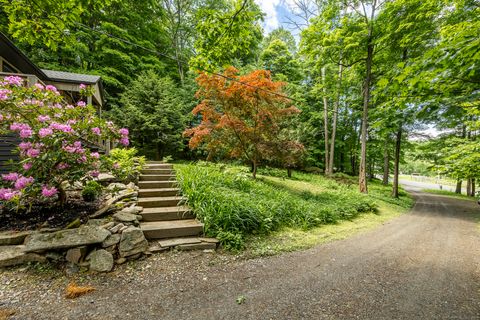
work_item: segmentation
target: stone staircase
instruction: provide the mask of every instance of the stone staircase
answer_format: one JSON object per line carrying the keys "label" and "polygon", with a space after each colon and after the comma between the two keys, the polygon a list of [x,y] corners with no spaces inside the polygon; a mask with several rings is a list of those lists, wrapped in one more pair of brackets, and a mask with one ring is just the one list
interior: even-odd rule
{"label": "stone staircase", "polygon": [[144,208],[141,213],[142,217],[140,227],[147,239],[153,244],[149,251],[160,251],[175,248],[187,250],[198,249],[216,249],[218,242],[216,239],[202,237],[203,229],[203,224],[197,220],[188,207],[182,204],[187,200],[181,196],[181,191],[178,187],[174,170],[172,165],[156,161],[148,161],[140,176],[138,205]]}

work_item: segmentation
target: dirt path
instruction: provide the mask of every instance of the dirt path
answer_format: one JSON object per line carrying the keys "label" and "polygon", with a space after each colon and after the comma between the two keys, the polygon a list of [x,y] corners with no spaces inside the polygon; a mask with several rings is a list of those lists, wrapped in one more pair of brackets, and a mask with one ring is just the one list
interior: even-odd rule
{"label": "dirt path", "polygon": [[[68,279],[53,279],[25,288],[32,279],[20,277],[18,271],[4,274],[0,282],[0,307],[14,308],[17,312],[16,319],[480,319],[480,234],[474,218],[479,217],[480,207],[474,202],[453,199],[441,196],[415,193],[418,201],[411,213],[397,218],[374,230],[348,239],[319,246],[313,249],[270,258],[236,261],[232,257],[203,253],[188,253],[160,255],[142,262],[132,270],[125,267],[122,273],[88,278],[89,284],[93,284],[99,289],[94,293],[71,301],[62,298],[62,290]],[[245,303],[237,304],[236,299],[242,295]],[[15,285],[5,285],[6,281],[14,281]]]}

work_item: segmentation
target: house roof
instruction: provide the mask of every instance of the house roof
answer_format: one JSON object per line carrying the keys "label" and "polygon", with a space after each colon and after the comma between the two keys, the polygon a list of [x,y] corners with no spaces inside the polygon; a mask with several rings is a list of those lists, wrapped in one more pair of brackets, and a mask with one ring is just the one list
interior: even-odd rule
{"label": "house roof", "polygon": [[6,60],[15,65],[16,68],[20,69],[23,73],[27,74],[31,74],[36,76],[42,80],[47,80],[48,78],[43,71],[39,68],[32,62],[28,58],[20,49],[13,44],[13,42],[2,33],[0,31],[0,50],[1,54]]}
{"label": "house roof", "polygon": [[95,75],[81,74],[68,72],[51,70],[41,69],[42,72],[45,73],[48,78],[53,81],[57,81],[77,83],[94,84],[98,82],[102,77]]}
{"label": "house roof", "polygon": [[41,69],[37,66],[17,47],[14,44],[7,36],[0,32],[0,55],[4,57],[7,61],[20,71],[20,73],[34,75],[44,82],[51,82],[71,84],[79,84],[98,85],[97,93],[93,94],[101,106],[104,102],[104,97],[103,86],[100,75],[92,75],[82,74],[60,71]]}

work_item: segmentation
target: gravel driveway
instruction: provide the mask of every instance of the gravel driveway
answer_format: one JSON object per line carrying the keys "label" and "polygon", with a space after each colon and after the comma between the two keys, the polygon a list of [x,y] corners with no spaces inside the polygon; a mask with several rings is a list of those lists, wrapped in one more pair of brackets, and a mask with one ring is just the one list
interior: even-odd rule
{"label": "gravel driveway", "polygon": [[267,258],[245,260],[222,254],[195,252],[161,254],[135,264],[123,266],[117,271],[108,275],[84,276],[76,281],[96,286],[95,292],[73,300],[63,298],[63,290],[70,279],[50,273],[40,274],[19,269],[0,273],[0,308],[9,308],[17,311],[13,319],[480,319],[480,233],[475,221],[480,215],[480,207],[474,202],[414,192],[417,202],[411,213],[395,219],[374,230],[308,250]]}

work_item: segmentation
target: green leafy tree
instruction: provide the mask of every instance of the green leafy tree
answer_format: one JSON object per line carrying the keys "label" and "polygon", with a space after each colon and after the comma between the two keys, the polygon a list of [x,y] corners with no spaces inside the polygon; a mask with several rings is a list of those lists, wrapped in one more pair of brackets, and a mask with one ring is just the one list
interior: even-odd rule
{"label": "green leafy tree", "polygon": [[260,23],[263,19],[263,15],[260,9],[253,0],[236,0],[223,3],[223,6],[215,7],[204,7],[197,12],[197,36],[194,47],[197,55],[191,60],[191,64],[195,67],[208,68],[222,68],[239,61],[243,66],[256,60],[262,38],[262,29]]}
{"label": "green leafy tree", "polygon": [[129,126],[133,145],[137,147],[141,153],[159,160],[168,155],[176,155],[184,149],[184,143],[182,133],[185,129],[189,119],[188,114],[192,107],[184,98],[187,94],[184,88],[180,88],[169,78],[160,76],[153,71],[147,71],[142,73],[133,81],[121,96],[121,107],[114,108],[110,113],[111,117],[117,122]]}

